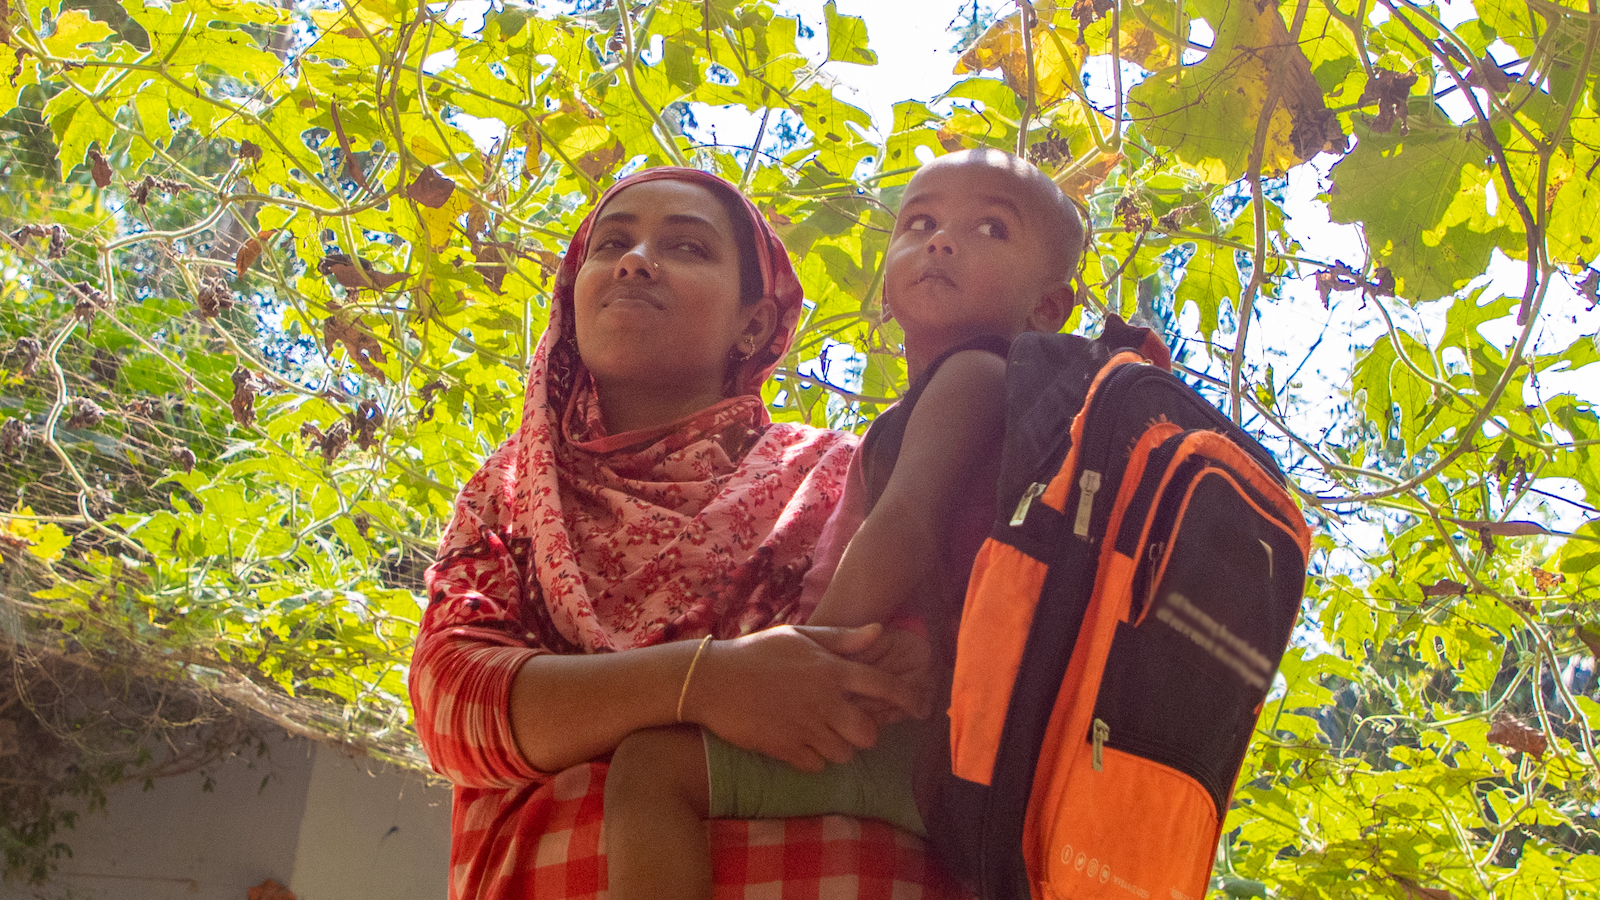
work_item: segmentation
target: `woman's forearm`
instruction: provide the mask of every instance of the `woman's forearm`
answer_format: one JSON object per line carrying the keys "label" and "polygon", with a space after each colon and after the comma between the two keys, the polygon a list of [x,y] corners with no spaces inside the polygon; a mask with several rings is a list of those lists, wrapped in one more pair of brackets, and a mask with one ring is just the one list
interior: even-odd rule
{"label": "woman's forearm", "polygon": [[512,681],[509,704],[511,732],[527,764],[548,773],[606,755],[633,731],[677,723],[681,695],[684,721],[702,725],[730,742],[814,771],[826,760],[842,762],[857,748],[873,745],[877,731],[870,717],[857,706],[862,697],[923,716],[924,697],[915,683],[846,658],[872,647],[878,631],[782,626],[707,645],[685,693],[684,684],[701,642],[690,640],[614,653],[570,656],[542,655],[526,660]]}
{"label": "woman's forearm", "polygon": [[540,655],[525,661],[512,683],[509,702],[512,733],[528,764],[550,773],[608,754],[632,731],[676,723],[679,694],[699,642],[683,641],[621,652],[585,655]]}

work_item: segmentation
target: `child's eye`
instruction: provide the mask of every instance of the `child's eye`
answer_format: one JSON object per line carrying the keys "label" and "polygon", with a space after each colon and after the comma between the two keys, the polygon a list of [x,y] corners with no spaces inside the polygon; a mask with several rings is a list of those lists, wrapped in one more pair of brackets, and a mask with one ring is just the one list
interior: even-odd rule
{"label": "child's eye", "polygon": [[919,214],[913,216],[905,222],[905,230],[910,231],[931,231],[935,228],[935,223],[931,216],[923,214]]}
{"label": "child's eye", "polygon": [[1005,240],[1009,234],[1004,223],[992,220],[987,220],[979,223],[977,230],[979,234],[991,238]]}

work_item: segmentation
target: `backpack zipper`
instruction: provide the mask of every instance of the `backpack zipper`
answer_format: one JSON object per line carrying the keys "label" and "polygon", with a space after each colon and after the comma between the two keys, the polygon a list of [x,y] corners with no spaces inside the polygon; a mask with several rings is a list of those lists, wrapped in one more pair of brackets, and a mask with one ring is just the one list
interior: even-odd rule
{"label": "backpack zipper", "polygon": [[1103,748],[1110,735],[1109,725],[1101,719],[1095,718],[1092,723],[1091,735],[1092,747],[1092,767],[1094,771],[1103,771]]}
{"label": "backpack zipper", "polygon": [[1023,525],[1032,502],[1046,491],[1048,484],[1040,482],[1034,482],[1026,489],[1021,498],[1009,523],[1013,528]]}
{"label": "backpack zipper", "polygon": [[1094,498],[1101,485],[1102,477],[1100,472],[1091,470],[1083,470],[1080,480],[1080,496],[1074,528],[1074,535],[1088,539]]}

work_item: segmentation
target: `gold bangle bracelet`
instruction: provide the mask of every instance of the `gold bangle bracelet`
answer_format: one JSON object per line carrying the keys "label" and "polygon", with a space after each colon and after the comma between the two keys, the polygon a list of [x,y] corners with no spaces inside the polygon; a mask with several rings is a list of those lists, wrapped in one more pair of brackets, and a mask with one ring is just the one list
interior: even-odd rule
{"label": "gold bangle bracelet", "polygon": [[706,649],[713,639],[713,635],[708,634],[702,640],[694,655],[687,671],[681,688],[676,711],[676,716],[679,723],[684,722],[684,705],[691,680],[697,665]]}

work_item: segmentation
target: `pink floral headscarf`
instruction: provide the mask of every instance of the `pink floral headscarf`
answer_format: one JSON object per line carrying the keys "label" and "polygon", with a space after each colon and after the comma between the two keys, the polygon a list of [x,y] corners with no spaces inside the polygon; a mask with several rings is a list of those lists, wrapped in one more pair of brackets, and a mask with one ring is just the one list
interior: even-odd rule
{"label": "pink floral headscarf", "polygon": [[[507,644],[563,653],[619,650],[710,633],[726,638],[777,623],[804,620],[796,600],[820,530],[838,500],[853,441],[849,436],[803,426],[771,423],[758,391],[788,350],[802,307],[802,291],[782,243],[759,212],[727,181],[697,170],[656,167],[620,181],[604,194],[574,235],[558,273],[548,325],[533,358],[520,430],[490,456],[461,492],[434,566],[428,572],[430,605],[417,651],[440,629],[465,628]],[[677,179],[736,197],[754,232],[755,255],[764,293],[777,303],[778,326],[770,342],[732,373],[736,395],[667,426],[614,435],[606,434],[590,378],[578,353],[572,324],[573,284],[585,258],[591,224],[609,199],[631,186],[658,179]]]}

